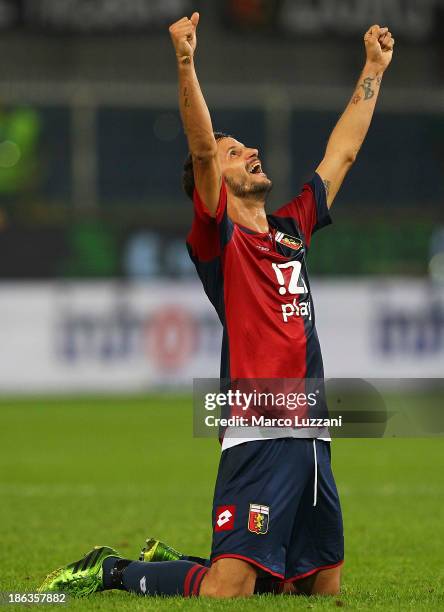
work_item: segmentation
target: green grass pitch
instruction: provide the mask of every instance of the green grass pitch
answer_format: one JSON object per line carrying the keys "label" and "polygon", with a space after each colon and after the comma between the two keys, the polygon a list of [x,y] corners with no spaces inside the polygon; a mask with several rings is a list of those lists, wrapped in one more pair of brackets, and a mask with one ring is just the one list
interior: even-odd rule
{"label": "green grass pitch", "polygon": [[[193,439],[190,396],[164,396],[99,398],[3,399],[0,403],[0,510],[1,516],[0,591],[33,592],[49,570],[78,558],[95,544],[110,544],[126,556],[136,558],[146,536],[157,536],[189,554],[208,555],[211,537],[210,514],[214,481],[220,449],[216,440]],[[444,610],[444,439],[385,439],[381,440],[336,440],[333,445],[333,462],[343,508],[346,538],[346,563],[344,567],[342,595],[332,598],[280,597],[265,596],[235,601],[187,600],[179,598],[141,598],[120,592],[98,593],[86,600],[69,601],[69,610],[215,610],[244,611],[335,608],[397,610]],[[26,609],[16,605],[8,609]]]}

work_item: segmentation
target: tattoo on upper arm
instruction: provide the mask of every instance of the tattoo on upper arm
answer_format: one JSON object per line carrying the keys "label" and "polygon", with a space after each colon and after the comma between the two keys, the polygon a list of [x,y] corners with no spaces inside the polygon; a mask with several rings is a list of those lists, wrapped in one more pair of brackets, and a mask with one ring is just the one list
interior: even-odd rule
{"label": "tattoo on upper arm", "polygon": [[323,183],[325,188],[327,198],[329,195],[331,183],[331,181],[323,179]]}
{"label": "tattoo on upper arm", "polygon": [[189,107],[191,106],[188,95],[189,97],[188,89],[189,88],[185,87],[183,92],[184,100],[184,105],[185,107]]}

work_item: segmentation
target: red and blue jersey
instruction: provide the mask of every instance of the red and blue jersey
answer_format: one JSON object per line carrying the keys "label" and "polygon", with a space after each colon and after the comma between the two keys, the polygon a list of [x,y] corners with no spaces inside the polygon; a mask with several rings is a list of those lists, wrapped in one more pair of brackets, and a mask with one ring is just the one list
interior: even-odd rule
{"label": "red and blue jersey", "polygon": [[268,216],[269,232],[258,233],[233,222],[228,215],[226,186],[223,181],[216,216],[211,218],[197,191],[194,192],[194,221],[187,239],[188,249],[206,293],[217,312],[224,329],[221,362],[221,379],[291,379],[323,378],[323,366],[320,346],[315,325],[315,315],[307,271],[306,258],[312,235],[317,230],[331,223],[327,206],[325,187],[319,175],[315,174],[314,178],[304,186],[301,194]]}

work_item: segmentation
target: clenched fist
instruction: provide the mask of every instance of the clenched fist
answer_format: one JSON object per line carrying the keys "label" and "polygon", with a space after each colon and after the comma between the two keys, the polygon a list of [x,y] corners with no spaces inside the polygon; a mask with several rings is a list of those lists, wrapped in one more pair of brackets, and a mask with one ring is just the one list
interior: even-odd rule
{"label": "clenched fist", "polygon": [[190,19],[185,17],[176,22],[169,27],[169,32],[175,49],[176,55],[180,63],[190,63],[195,51],[197,44],[196,31],[199,20],[199,13],[194,12]]}
{"label": "clenched fist", "polygon": [[387,27],[381,27],[378,25],[374,25],[369,29],[364,38],[367,56],[367,61],[377,66],[384,72],[392,60],[395,41]]}

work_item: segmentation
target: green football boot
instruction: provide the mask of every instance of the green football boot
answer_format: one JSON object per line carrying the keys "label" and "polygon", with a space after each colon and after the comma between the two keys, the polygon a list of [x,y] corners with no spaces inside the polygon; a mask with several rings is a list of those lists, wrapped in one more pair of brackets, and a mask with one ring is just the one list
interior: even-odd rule
{"label": "green football boot", "polygon": [[148,538],[145,545],[140,554],[139,560],[145,562],[152,562],[175,561],[182,559],[182,554],[173,548],[158,540],[152,538]]}
{"label": "green football boot", "polygon": [[93,550],[89,552],[81,559],[58,569],[49,574],[38,589],[38,592],[52,592],[54,591],[67,593],[73,597],[83,597],[91,594],[95,592],[103,590],[103,574],[102,565],[104,560],[111,556],[121,557],[113,548],[105,546],[96,546]]}

